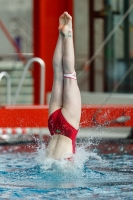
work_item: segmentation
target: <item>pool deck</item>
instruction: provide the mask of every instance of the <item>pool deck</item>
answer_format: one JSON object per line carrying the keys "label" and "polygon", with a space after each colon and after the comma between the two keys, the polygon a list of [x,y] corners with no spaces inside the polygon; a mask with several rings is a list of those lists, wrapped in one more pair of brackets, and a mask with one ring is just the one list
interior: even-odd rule
{"label": "pool deck", "polygon": [[[101,105],[82,105],[82,112],[81,116],[80,127],[85,128],[89,128],[102,126],[111,127],[133,127],[133,105],[104,105],[104,107],[101,107]],[[6,107],[4,106],[0,108],[0,127],[6,127],[4,128],[11,127],[37,127],[41,128],[43,127],[47,127],[48,115],[48,106],[8,106]]]}
{"label": "pool deck", "polygon": [[[82,114],[80,124],[80,128],[77,138],[87,138],[94,137],[92,138],[115,139],[133,139],[133,105],[105,105],[104,107],[100,108],[101,105],[86,105],[82,107]],[[29,141],[33,140],[33,135],[37,135],[41,139],[46,136],[49,137],[49,132],[47,127],[48,113],[48,106],[8,106],[6,107],[4,106],[0,108],[0,143],[6,142],[11,143],[9,142]]]}

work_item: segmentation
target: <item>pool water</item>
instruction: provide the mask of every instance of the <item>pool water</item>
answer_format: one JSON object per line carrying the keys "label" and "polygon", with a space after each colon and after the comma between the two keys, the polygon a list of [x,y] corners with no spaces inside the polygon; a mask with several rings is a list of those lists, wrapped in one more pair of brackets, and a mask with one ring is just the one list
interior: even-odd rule
{"label": "pool water", "polygon": [[[133,149],[133,144],[127,142],[122,144],[113,142],[109,142],[102,142],[97,145],[91,145],[86,143],[80,144],[77,148],[77,153],[74,157],[74,161],[72,162],[64,160],[60,161],[53,161],[55,160],[45,158],[45,145],[38,146],[33,144],[0,146],[0,199],[8,199],[13,200],[17,199],[32,200],[42,199],[53,200],[78,199],[87,200],[100,199],[105,200],[109,199],[114,200],[129,199],[133,199],[133,154],[131,150]],[[130,147],[130,151],[128,151],[129,145]]]}

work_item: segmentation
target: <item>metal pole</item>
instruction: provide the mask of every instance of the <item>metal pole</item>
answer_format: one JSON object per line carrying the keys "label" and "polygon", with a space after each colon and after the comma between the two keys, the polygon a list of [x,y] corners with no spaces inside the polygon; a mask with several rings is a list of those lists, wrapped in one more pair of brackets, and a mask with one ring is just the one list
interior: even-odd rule
{"label": "metal pole", "polygon": [[[104,48],[104,60],[105,64],[104,73],[104,91],[106,92],[110,92],[112,89],[114,85],[114,37],[112,36],[108,42],[106,44]],[[105,24],[104,33],[106,39],[107,37],[113,29],[113,13],[112,9],[111,2],[110,0],[104,0],[106,10],[107,14],[105,17]]]}
{"label": "metal pole", "polygon": [[40,73],[40,78],[41,76],[40,81],[40,105],[43,105],[44,103],[44,99],[45,91],[44,93],[45,87],[45,79],[44,81],[45,75],[45,64],[43,60],[39,58],[35,57],[35,58],[30,59],[27,63],[25,67],[21,78],[17,89],[13,100],[12,103],[14,105],[15,105],[21,90],[23,84],[28,70],[31,65],[33,62],[37,62],[39,63],[41,68]]}
{"label": "metal pole", "polygon": [[[94,0],[89,0],[89,24],[90,22],[89,28],[89,32],[90,34],[89,39],[90,37],[89,43],[89,47],[90,51],[89,54],[89,58],[91,58],[93,56],[94,52]],[[93,60],[90,64],[89,77],[88,76],[89,81],[89,85],[90,91],[94,91],[94,62]]]}
{"label": "metal pole", "polygon": [[[126,69],[124,70],[128,70],[128,69],[130,65],[129,62],[130,64],[129,57],[129,14],[124,21],[124,53],[125,67]],[[124,92],[130,92],[130,80],[129,76],[125,79],[124,84]],[[124,15],[129,8],[129,0],[124,0]]]}
{"label": "metal pole", "polygon": [[0,82],[2,78],[5,77],[6,77],[7,81],[7,95],[6,102],[7,100],[7,105],[10,105],[11,103],[11,79],[10,75],[6,72],[1,72],[0,75]]}

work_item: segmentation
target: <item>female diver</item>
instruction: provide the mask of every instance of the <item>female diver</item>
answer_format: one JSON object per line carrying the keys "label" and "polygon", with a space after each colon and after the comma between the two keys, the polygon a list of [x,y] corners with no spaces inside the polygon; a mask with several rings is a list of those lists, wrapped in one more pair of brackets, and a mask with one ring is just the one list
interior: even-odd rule
{"label": "female diver", "polygon": [[77,83],[76,77],[76,73],[74,67],[75,60],[74,59],[73,33],[72,28],[72,17],[67,13],[69,12],[64,12],[59,19],[59,34],[53,58],[54,79],[53,82],[52,92],[49,105],[49,112],[48,127],[50,131],[51,136],[52,136],[47,148],[46,153],[47,157],[57,159],[57,160],[62,159],[67,159],[71,158],[72,154],[75,153],[75,144],[76,136],[78,132],[80,119],[81,115],[81,101],[80,92]]}

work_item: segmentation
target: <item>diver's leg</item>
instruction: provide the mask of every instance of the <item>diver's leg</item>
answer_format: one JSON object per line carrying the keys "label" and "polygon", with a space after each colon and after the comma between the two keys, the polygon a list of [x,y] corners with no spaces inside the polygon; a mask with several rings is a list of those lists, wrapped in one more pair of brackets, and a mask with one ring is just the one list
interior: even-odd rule
{"label": "diver's leg", "polygon": [[68,137],[61,135],[54,135],[51,139],[46,150],[46,156],[49,158],[53,158],[59,160],[59,159],[70,158],[72,154],[72,143],[71,139],[68,138]]}
{"label": "diver's leg", "polygon": [[[74,128],[78,129],[81,115],[81,101],[80,92],[77,84],[77,80],[76,80],[72,78],[68,78],[64,77],[63,99],[63,104],[62,113],[66,119]],[[75,61],[74,56],[73,35],[72,28],[72,17],[66,12],[67,21],[66,25],[63,27],[62,31],[64,35],[63,46],[63,70],[65,74],[69,74],[74,72],[75,70],[74,65]]]}
{"label": "diver's leg", "polygon": [[62,104],[63,90],[63,70],[62,66],[63,50],[63,37],[60,31],[63,25],[64,27],[65,20],[64,22],[64,17],[62,14],[59,19],[59,34],[58,39],[54,53],[53,57],[53,61],[54,77],[52,91],[49,106],[49,115],[50,115],[55,111],[60,108],[62,108]]}

